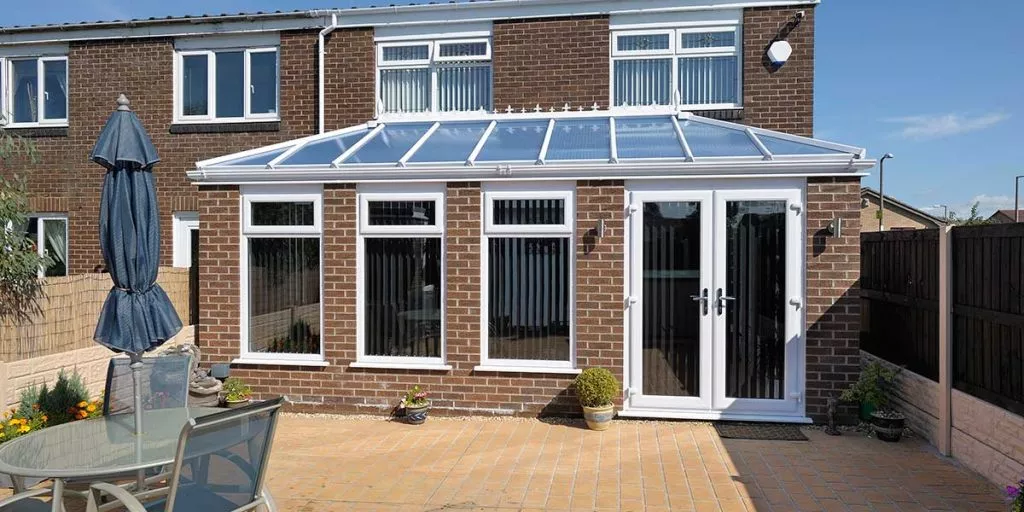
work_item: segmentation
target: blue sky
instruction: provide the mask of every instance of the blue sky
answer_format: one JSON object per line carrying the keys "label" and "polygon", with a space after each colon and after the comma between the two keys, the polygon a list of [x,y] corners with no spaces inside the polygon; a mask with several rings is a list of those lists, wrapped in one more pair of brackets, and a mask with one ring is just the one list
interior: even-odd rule
{"label": "blue sky", "polygon": [[[1024,160],[1017,156],[1024,147],[1024,116],[1021,88],[1024,83],[1024,67],[1018,63],[1024,37],[1017,21],[1024,13],[1024,2],[975,3],[958,0],[901,1],[883,0],[824,0],[817,10],[815,113],[815,136],[868,148],[873,157],[891,151],[897,158],[886,163],[886,192],[920,208],[942,203],[963,214],[975,200],[980,202],[983,212],[1013,207],[1013,176],[1024,173]],[[31,9],[7,10],[0,24],[11,25],[188,14],[358,6],[373,3],[391,4],[396,0],[346,0],[302,2],[279,0],[206,0],[37,0]],[[878,188],[876,171],[863,184]]]}

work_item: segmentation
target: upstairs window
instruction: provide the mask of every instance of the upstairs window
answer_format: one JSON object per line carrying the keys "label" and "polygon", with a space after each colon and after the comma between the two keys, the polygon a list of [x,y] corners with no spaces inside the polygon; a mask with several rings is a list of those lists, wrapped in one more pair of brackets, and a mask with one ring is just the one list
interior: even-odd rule
{"label": "upstairs window", "polygon": [[279,76],[278,51],[276,47],[262,47],[259,48],[177,51],[176,56],[176,121],[182,122],[278,120],[278,102]]}
{"label": "upstairs window", "polygon": [[741,83],[740,32],[737,26],[726,26],[613,32],[612,65],[612,96],[616,107],[634,106],[669,105],[687,108],[731,108],[741,106]]}
{"label": "upstairs window", "polygon": [[491,46],[491,41],[485,38],[452,40],[378,43],[377,52],[378,82],[378,101],[381,111],[385,113],[449,112],[459,111],[488,110],[493,109]]}
{"label": "upstairs window", "polygon": [[68,71],[67,56],[16,58],[0,59],[0,80],[3,90],[2,106],[4,119],[8,126],[32,126],[46,124],[66,124],[68,116]]}

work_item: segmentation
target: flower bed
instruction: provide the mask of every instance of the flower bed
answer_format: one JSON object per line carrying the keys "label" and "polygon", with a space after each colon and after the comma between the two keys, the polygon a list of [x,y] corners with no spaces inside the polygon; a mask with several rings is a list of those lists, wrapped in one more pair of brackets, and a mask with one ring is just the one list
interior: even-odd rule
{"label": "flower bed", "polygon": [[40,388],[33,387],[25,390],[21,393],[19,406],[5,413],[0,424],[0,443],[2,443],[40,429],[69,422],[82,420],[102,415],[102,399],[89,400],[88,394],[79,375],[75,371],[69,376],[62,371],[52,389],[45,384]]}

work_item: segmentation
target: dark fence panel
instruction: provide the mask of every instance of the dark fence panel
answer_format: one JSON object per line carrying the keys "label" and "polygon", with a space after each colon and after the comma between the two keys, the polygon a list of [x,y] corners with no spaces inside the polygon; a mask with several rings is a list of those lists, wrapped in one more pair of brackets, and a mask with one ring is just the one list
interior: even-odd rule
{"label": "dark fence panel", "polygon": [[1016,413],[1024,415],[1024,312],[1024,273],[1022,269],[1024,257],[1024,223],[954,228],[952,235],[953,263],[953,384],[955,388]]}
{"label": "dark fence panel", "polygon": [[873,354],[933,380],[938,381],[938,300],[939,276],[938,229],[863,233],[861,237],[861,285],[862,309],[861,348]]}

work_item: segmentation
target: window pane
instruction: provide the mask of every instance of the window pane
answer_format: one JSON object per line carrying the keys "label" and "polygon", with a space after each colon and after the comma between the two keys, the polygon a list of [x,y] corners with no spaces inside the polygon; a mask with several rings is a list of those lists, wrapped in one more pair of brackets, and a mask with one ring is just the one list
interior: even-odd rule
{"label": "window pane", "polygon": [[250,204],[252,209],[251,222],[252,226],[314,226],[314,202],[254,202]]}
{"label": "window pane", "polygon": [[277,70],[277,52],[258,52],[250,54],[250,78],[251,82],[250,95],[250,109],[252,114],[272,114],[277,112],[277,89],[278,85]]}
{"label": "window pane", "polygon": [[397,62],[404,61],[425,60],[429,59],[429,45],[411,45],[409,46],[388,46],[382,48],[382,57],[384,62]]}
{"label": "window pane", "polygon": [[239,117],[244,117],[244,52],[217,52],[216,57],[216,116],[224,118]]}
{"label": "window pane", "polygon": [[669,50],[671,42],[669,34],[649,34],[647,35],[625,35],[617,37],[617,49],[621,51]]}
{"label": "window pane", "polygon": [[565,223],[565,211],[564,199],[525,199],[523,200],[494,200],[492,209],[493,215],[493,224],[498,225],[560,225]]}
{"label": "window pane", "polygon": [[68,90],[66,61],[44,61],[45,84],[44,107],[44,119],[67,119],[67,94]]}
{"label": "window pane", "polygon": [[493,238],[489,240],[488,269],[489,273],[488,324],[489,337],[488,356],[495,359],[569,361],[571,356],[570,345],[569,293],[571,240],[567,238]]}
{"label": "window pane", "polygon": [[384,129],[366,143],[350,157],[345,160],[345,164],[361,163],[366,164],[384,163],[395,164],[425,135],[433,123],[409,123],[403,124],[386,125]]}
{"label": "window pane", "polygon": [[447,43],[439,45],[439,57],[473,57],[486,56],[487,52],[487,42],[473,42],[471,43]]}
{"label": "window pane", "polygon": [[437,238],[367,238],[365,242],[365,306],[364,315],[366,356],[441,357],[441,310],[440,306],[441,268],[441,240]]}
{"label": "window pane", "polygon": [[328,165],[368,134],[370,130],[361,130],[309,143],[283,160],[279,165]]}
{"label": "window pane", "polygon": [[637,117],[616,119],[616,135],[618,155],[620,159],[641,158],[681,158],[685,156],[676,131],[669,117]]}
{"label": "window pane", "polygon": [[669,105],[672,85],[671,59],[628,59],[615,61],[614,65],[615,95],[615,106],[632,105]]}
{"label": "window pane", "polygon": [[190,55],[182,57],[183,77],[182,92],[183,116],[208,115],[208,64],[206,55]]}
{"label": "window pane", "polygon": [[249,238],[249,351],[259,353],[320,354],[320,240],[316,238]]}
{"label": "window pane", "polygon": [[681,44],[682,48],[701,48],[730,47],[735,46],[735,32],[730,31],[726,32],[715,32],[683,33],[681,36]]}
{"label": "window pane", "polygon": [[772,136],[762,134],[758,134],[757,137],[773,155],[834,155],[845,154],[843,151],[835,150],[805,143],[792,141]]}
{"label": "window pane", "polygon": [[11,62],[11,73],[10,80],[11,84],[13,105],[11,106],[13,122],[38,122],[38,90],[39,86],[37,60],[20,60]]}
{"label": "window pane", "polygon": [[553,131],[546,156],[546,160],[607,160],[611,157],[610,142],[610,126],[608,119],[578,119],[576,120],[561,120],[557,121]]}
{"label": "window pane", "polygon": [[688,57],[679,59],[679,74],[680,96],[682,103],[688,105],[694,105],[728,103],[739,103],[738,92],[739,86],[737,56],[719,56],[717,57]]}
{"label": "window pane", "polygon": [[430,110],[430,91],[431,85],[430,70],[426,68],[419,69],[385,69],[380,71],[380,97],[385,112],[420,112]]}
{"label": "window pane", "polygon": [[539,156],[541,147],[547,131],[548,125],[548,120],[534,120],[530,121],[506,121],[498,122],[486,141],[477,158],[478,161],[535,161]]}
{"label": "window pane", "polygon": [[63,276],[67,275],[67,221],[63,219],[47,219],[43,221],[44,231],[44,254],[50,257],[50,263],[45,270],[45,276]]}
{"label": "window pane", "polygon": [[411,157],[409,162],[462,162],[466,161],[485,131],[489,123],[485,122],[468,122],[466,123],[443,123]]}
{"label": "window pane", "polygon": [[491,76],[492,72],[491,64],[480,65],[444,66],[437,69],[439,107],[440,111],[453,111],[492,110]]}
{"label": "window pane", "polygon": [[427,201],[368,201],[368,225],[436,225],[436,201]]}
{"label": "window pane", "polygon": [[683,121],[681,125],[686,139],[695,157],[708,157],[757,156],[763,155],[745,131],[693,121]]}
{"label": "window pane", "polygon": [[244,157],[217,164],[219,166],[232,166],[255,165],[253,166],[267,165],[268,163],[284,153],[288,148],[282,148],[280,149],[274,150],[246,157]]}

